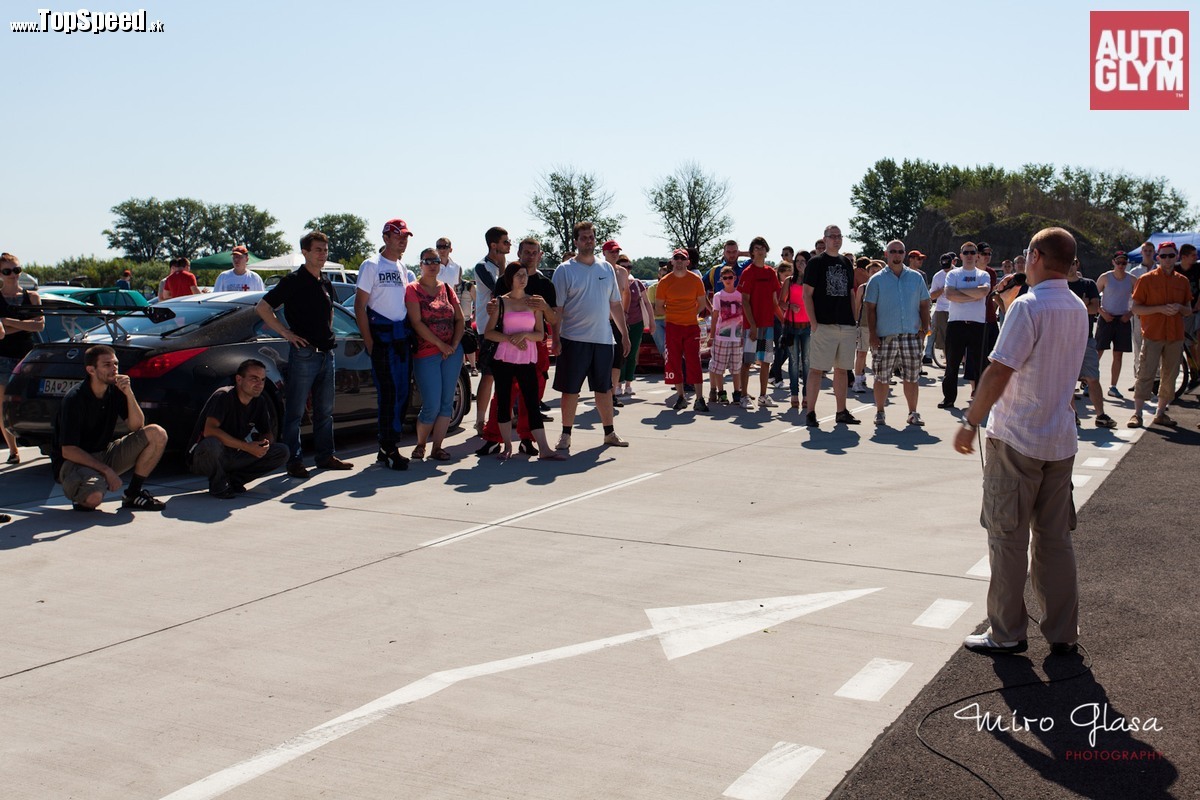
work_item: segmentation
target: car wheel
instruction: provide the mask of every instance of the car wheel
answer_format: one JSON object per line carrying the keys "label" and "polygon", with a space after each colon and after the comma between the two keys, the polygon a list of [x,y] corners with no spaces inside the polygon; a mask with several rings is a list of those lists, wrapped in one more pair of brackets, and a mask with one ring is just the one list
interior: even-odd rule
{"label": "car wheel", "polygon": [[456,382],[453,411],[449,425],[450,430],[460,427],[472,401],[471,387],[468,370],[462,369]]}

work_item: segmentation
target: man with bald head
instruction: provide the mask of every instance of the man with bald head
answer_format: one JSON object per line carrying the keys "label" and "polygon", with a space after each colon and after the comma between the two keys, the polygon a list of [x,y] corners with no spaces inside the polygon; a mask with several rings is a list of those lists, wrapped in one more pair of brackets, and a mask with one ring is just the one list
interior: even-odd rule
{"label": "man with bald head", "polygon": [[[971,454],[978,428],[991,413],[987,434],[981,524],[987,529],[991,575],[987,599],[989,629],[964,639],[965,648],[985,654],[1015,654],[1027,650],[1026,630],[1029,617],[1023,598],[1028,566],[1032,564],[1032,589],[1043,615],[1040,628],[1055,655],[1074,653],[1078,636],[1078,587],[1071,533],[1075,526],[1072,486],[1073,461],[1078,445],[1072,401],[1074,388],[1088,338],[1088,319],[1085,304],[1067,287],[1067,275],[1077,251],[1073,235],[1060,227],[1040,230],[1029,243],[1026,268],[1031,291],[1013,300],[977,391],[954,442],[958,453]],[[1026,559],[1032,534],[1032,560]]]}

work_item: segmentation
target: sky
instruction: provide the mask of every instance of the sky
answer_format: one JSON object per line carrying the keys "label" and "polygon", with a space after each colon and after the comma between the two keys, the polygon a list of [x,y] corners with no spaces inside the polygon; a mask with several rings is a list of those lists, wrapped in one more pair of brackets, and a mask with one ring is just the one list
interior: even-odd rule
{"label": "sky", "polygon": [[[0,247],[29,263],[49,264],[74,255],[114,256],[101,232],[113,224],[112,206],[127,199],[191,197],[210,203],[249,203],[270,211],[293,244],[310,218],[331,212],[364,216],[376,236],[388,218],[403,217],[415,233],[410,255],[448,235],[462,264],[484,255],[483,232],[497,224],[517,236],[543,228],[526,210],[539,175],[563,165],[595,174],[627,220],[617,238],[631,257],[666,255],[670,249],[644,195],[647,188],[688,160],[730,184],[734,238],[767,237],[774,255],[784,245],[808,247],[831,222],[849,232],[851,186],[880,158],[919,159],[965,166],[990,163],[1011,169],[1035,161],[1164,176],[1200,206],[1200,164],[1193,135],[1197,111],[1089,111],[1089,11],[1189,8],[1172,2],[854,2],[614,0],[604,3],[510,2],[180,2],[110,0],[94,10],[146,11],[162,33],[15,33],[3,28],[4,190],[0,195]],[[5,0],[6,21],[35,21],[45,0]]]}

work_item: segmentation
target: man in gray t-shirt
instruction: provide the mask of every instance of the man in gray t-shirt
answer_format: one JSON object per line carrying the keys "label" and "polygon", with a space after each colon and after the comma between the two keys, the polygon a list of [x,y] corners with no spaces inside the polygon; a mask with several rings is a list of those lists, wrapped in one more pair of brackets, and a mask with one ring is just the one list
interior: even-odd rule
{"label": "man in gray t-shirt", "polygon": [[[613,267],[595,254],[596,233],[592,222],[581,222],[575,225],[574,238],[577,255],[557,268],[552,276],[560,325],[555,342],[556,363],[554,388],[562,394],[561,407],[563,430],[556,449],[569,451],[575,412],[584,378],[588,379],[603,426],[605,444],[622,447],[629,445],[613,431],[612,366],[615,346],[620,346],[623,356],[628,354],[630,344],[620,292]],[[611,321],[620,333],[622,342],[614,345]]]}

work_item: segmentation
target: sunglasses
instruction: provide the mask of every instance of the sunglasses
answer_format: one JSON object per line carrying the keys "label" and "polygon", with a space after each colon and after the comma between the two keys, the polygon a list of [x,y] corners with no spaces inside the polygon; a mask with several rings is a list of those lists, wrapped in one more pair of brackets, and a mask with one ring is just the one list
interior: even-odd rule
{"label": "sunglasses", "polygon": [[683,256],[673,256],[671,261],[682,261],[687,260],[687,258]]}
{"label": "sunglasses", "polygon": [[1156,257],[1160,259],[1167,258],[1175,258],[1178,254],[1171,252],[1165,253],[1159,253]]}
{"label": "sunglasses", "polygon": [[419,261],[423,265],[431,265],[440,264],[440,260],[436,257],[429,258],[424,258]]}
{"label": "sunglasses", "polygon": [[436,244],[436,249],[449,249],[451,245],[447,244],[443,245],[444,244],[438,244],[437,246]]}
{"label": "sunglasses", "polygon": [[721,281],[731,281],[735,280],[735,276],[733,275],[725,275],[721,276]]}
{"label": "sunglasses", "polygon": [[0,274],[6,275],[19,274],[23,272],[23,267],[16,267],[0,269]]}
{"label": "sunglasses", "polygon": [[963,250],[959,252],[963,255],[973,254],[977,254],[978,251],[974,250]]}

